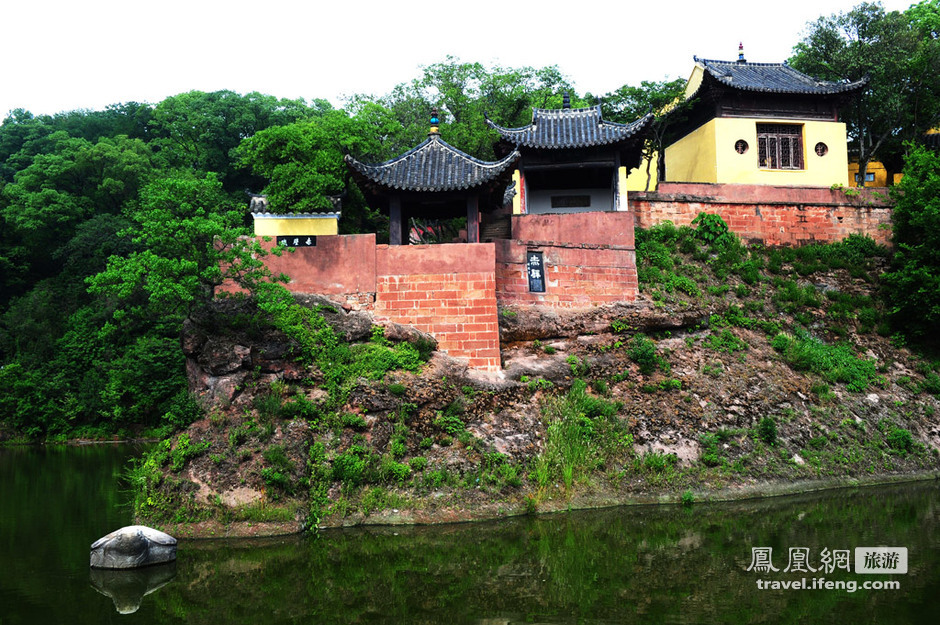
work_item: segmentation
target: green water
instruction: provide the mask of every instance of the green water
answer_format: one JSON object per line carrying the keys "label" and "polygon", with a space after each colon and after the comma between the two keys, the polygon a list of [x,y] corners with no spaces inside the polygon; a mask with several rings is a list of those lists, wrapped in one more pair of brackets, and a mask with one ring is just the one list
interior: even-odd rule
{"label": "green water", "polygon": [[[830,492],[818,495],[691,507],[635,507],[451,526],[330,531],[313,538],[292,537],[257,541],[181,541],[175,569],[149,571],[150,580],[92,580],[87,566],[89,543],[131,520],[114,478],[134,449],[102,446],[60,449],[0,449],[0,625],[19,623],[488,623],[939,623],[940,619],[940,493],[937,482]],[[875,576],[852,573],[783,573],[789,548],[808,547],[811,566],[818,566],[819,551],[882,545],[908,548],[908,574]],[[819,576],[840,582],[897,580],[897,590],[759,590],[756,580],[788,581]],[[92,581],[107,591],[112,582],[139,589],[166,584],[141,599],[137,612],[119,615],[112,600],[92,587]],[[747,571],[754,547],[772,547],[777,574]]]}

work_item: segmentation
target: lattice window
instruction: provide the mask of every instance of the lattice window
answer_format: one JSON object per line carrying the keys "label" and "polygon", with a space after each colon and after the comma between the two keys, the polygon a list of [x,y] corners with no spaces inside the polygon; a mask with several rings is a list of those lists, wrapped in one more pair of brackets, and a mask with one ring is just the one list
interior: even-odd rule
{"label": "lattice window", "polygon": [[802,127],[798,125],[770,124],[757,124],[759,167],[770,169],[803,169]]}

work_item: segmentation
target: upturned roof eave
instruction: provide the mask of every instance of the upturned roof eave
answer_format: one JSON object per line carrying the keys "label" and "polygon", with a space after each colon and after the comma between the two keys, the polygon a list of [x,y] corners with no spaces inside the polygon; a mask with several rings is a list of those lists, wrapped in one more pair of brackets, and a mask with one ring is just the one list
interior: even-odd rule
{"label": "upturned roof eave", "polygon": [[[849,95],[862,89],[868,84],[868,77],[853,82],[841,83],[826,81],[818,81],[784,63],[757,63],[747,62],[740,64],[735,61],[727,61],[707,59],[701,59],[696,56],[694,60],[704,68],[704,75],[709,79],[702,81],[695,93],[691,94],[688,99],[698,96],[714,82],[723,87],[745,92],[790,95],[840,96]],[[716,66],[763,68],[779,68],[783,71],[811,81],[816,84],[789,88],[745,84],[737,83],[724,72]]]}
{"label": "upturned roof eave", "polygon": [[[645,130],[654,117],[651,112],[645,116],[628,124],[606,121],[599,119],[597,126],[614,131],[608,135],[589,140],[560,143],[554,143],[539,141],[527,141],[523,135],[533,133],[537,126],[535,121],[524,127],[510,128],[502,127],[489,118],[485,116],[486,123],[500,134],[501,140],[510,145],[533,149],[556,150],[614,145],[632,139]],[[537,115],[536,111],[544,109],[533,109],[533,119]],[[570,109],[577,111],[583,111],[588,109]]]}
{"label": "upturned roof eave", "polygon": [[456,180],[452,182],[434,183],[430,181],[420,184],[408,184],[400,181],[397,176],[391,183],[386,175],[381,177],[378,173],[397,166],[408,167],[407,161],[429,142],[426,142],[399,157],[374,165],[365,164],[348,154],[343,158],[356,178],[364,182],[375,191],[434,193],[442,192],[467,191],[485,186],[505,173],[522,155],[516,150],[497,161],[483,161],[470,156],[438,139],[434,139],[450,149],[454,154],[475,166],[478,175],[471,179]]}

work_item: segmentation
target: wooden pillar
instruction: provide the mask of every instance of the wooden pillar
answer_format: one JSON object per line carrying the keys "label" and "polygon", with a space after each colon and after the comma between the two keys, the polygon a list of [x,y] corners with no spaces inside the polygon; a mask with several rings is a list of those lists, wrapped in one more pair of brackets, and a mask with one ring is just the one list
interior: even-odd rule
{"label": "wooden pillar", "polygon": [[467,239],[469,243],[479,243],[479,228],[480,220],[478,195],[472,194],[467,197]]}
{"label": "wooden pillar", "polygon": [[389,201],[389,241],[390,245],[402,245],[402,216],[401,199],[397,196],[392,196]]}

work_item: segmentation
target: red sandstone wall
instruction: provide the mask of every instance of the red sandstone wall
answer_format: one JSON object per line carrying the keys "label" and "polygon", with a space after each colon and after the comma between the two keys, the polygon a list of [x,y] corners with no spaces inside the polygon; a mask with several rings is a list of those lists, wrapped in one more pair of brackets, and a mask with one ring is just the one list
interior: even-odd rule
{"label": "red sandstone wall", "polygon": [[378,246],[376,256],[376,292],[375,317],[412,326],[437,338],[440,349],[455,357],[467,358],[471,367],[495,371],[500,368],[499,336],[496,299],[495,256],[494,244],[489,243],[411,246]]}
{"label": "red sandstone wall", "polygon": [[[294,252],[283,252],[281,256],[268,255],[266,263],[273,273],[285,273],[292,280],[285,286],[293,292],[321,294],[335,301],[346,309],[359,310],[371,310],[375,299],[376,281],[376,246],[374,233],[361,235],[319,236],[315,247],[297,247]],[[268,250],[275,245],[273,241],[268,242],[260,241]]]}
{"label": "red sandstone wall", "polygon": [[[513,239],[496,242],[496,295],[500,304],[539,305],[562,309],[576,309],[622,301],[635,301],[638,290],[634,244],[634,216],[628,212],[607,212],[603,213],[588,213],[512,216]],[[526,268],[526,251],[542,251],[547,289],[542,293],[530,292]]]}
{"label": "red sandstone wall", "polygon": [[718,214],[727,222],[730,228],[744,239],[773,246],[831,242],[841,240],[854,233],[866,235],[883,245],[890,244],[891,204],[886,199],[886,190],[858,189],[859,195],[846,196],[845,191],[822,188],[692,183],[661,183],[656,193],[630,193],[630,210],[636,213],[636,227],[647,228],[667,220],[679,225],[687,225],[701,212]]}
{"label": "red sandstone wall", "polygon": [[569,244],[614,245],[633,248],[635,244],[634,239],[634,219],[631,212],[602,212],[559,214],[517,215],[512,217],[512,238],[516,240],[535,242],[552,242]]}

